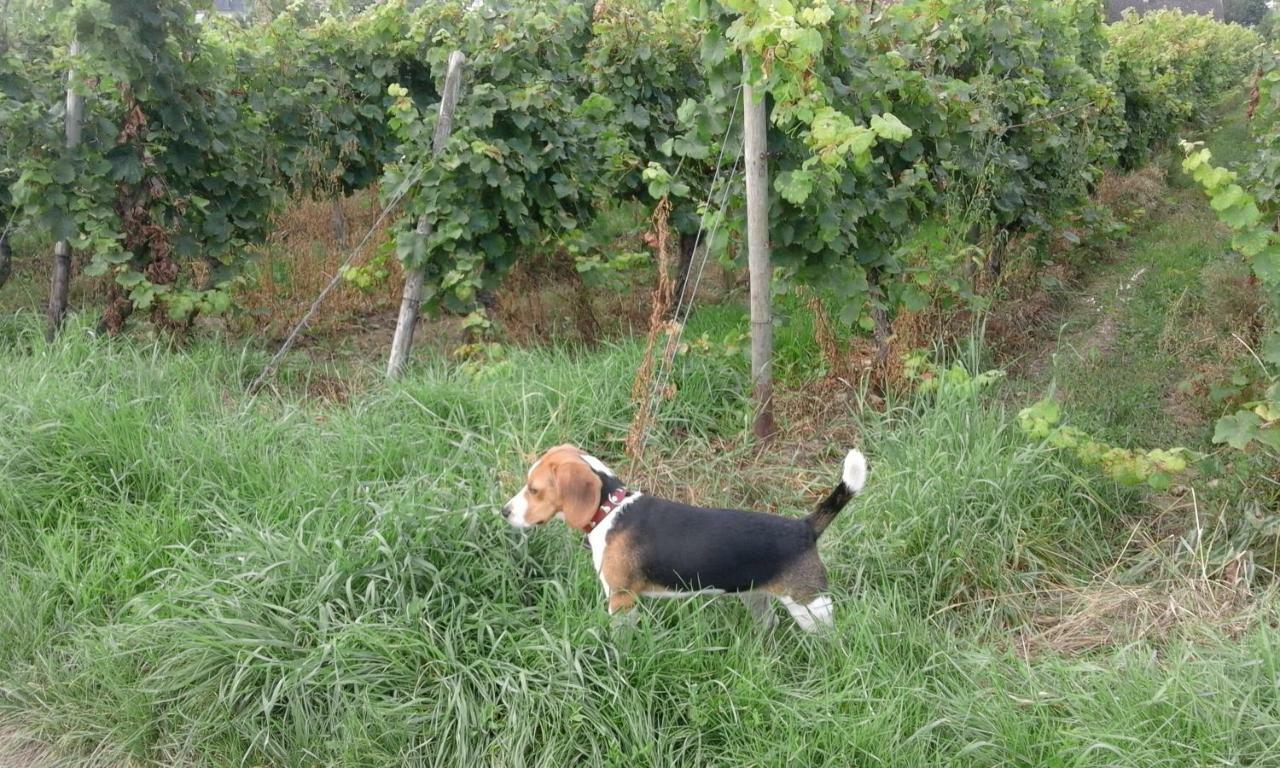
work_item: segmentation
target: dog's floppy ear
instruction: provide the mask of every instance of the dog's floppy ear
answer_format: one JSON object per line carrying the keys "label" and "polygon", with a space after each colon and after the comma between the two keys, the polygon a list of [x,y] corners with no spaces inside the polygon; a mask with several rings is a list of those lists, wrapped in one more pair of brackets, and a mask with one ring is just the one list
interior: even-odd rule
{"label": "dog's floppy ear", "polygon": [[554,470],[554,475],[566,523],[577,528],[584,528],[590,521],[599,505],[602,488],[602,480],[581,459],[575,458],[556,463]]}

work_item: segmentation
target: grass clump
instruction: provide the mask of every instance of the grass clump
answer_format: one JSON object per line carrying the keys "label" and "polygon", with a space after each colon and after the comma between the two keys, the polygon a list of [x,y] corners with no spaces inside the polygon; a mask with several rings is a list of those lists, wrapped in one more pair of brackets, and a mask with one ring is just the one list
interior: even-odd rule
{"label": "grass clump", "polygon": [[1098,484],[1063,463],[1047,448],[1030,445],[1009,415],[969,397],[944,397],[934,402],[896,409],[869,425],[866,442],[875,453],[877,487],[857,516],[861,523],[855,534],[858,547],[892,579],[904,581],[917,592],[923,609],[941,605],[982,603],[993,596],[1026,591],[1047,580],[1055,582],[1104,567],[1112,555],[1110,534],[1126,498],[1118,488]]}

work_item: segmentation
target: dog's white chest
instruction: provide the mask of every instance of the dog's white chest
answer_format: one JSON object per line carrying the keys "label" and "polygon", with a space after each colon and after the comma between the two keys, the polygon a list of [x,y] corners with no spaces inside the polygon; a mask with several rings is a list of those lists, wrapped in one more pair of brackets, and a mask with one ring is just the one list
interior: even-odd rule
{"label": "dog's white chest", "polygon": [[586,536],[592,555],[593,567],[602,583],[606,596],[608,596],[610,589],[602,573],[608,534],[619,518],[620,514],[633,502],[641,496],[638,492],[625,499]]}

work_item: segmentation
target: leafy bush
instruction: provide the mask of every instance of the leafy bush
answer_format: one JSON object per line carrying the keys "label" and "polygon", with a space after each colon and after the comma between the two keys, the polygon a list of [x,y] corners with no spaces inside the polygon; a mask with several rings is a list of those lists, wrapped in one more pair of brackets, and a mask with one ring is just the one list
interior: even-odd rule
{"label": "leafy bush", "polygon": [[114,331],[133,308],[156,308],[167,321],[186,322],[197,312],[222,310],[230,303],[226,287],[243,255],[242,245],[265,236],[274,193],[262,161],[271,146],[264,122],[233,82],[230,62],[215,49],[202,44],[191,3],[174,0],[84,0],[49,19],[64,35],[63,46],[73,35],[82,47],[76,56],[61,47],[54,60],[57,70],[76,67],[75,89],[87,95],[82,144],[72,152],[49,138],[23,158],[10,193],[25,217],[48,227],[54,239],[66,240],[89,255],[85,275],[111,275],[114,296],[108,311],[108,327]]}
{"label": "leafy bush", "polygon": [[43,148],[53,144],[56,134],[53,121],[42,106],[51,100],[56,81],[49,67],[51,62],[47,56],[42,56],[32,47],[10,47],[12,42],[5,40],[0,48],[0,288],[4,285],[10,273],[10,241],[15,230],[22,222],[12,197],[11,188],[18,178],[20,167]]}
{"label": "leafy bush", "polygon": [[[454,0],[410,8],[403,2],[380,3],[353,17],[319,20],[300,6],[261,26],[194,19],[194,0],[84,0],[53,16],[48,49],[63,50],[75,31],[82,40],[82,89],[94,83],[84,148],[67,157],[55,131],[19,128],[29,152],[9,170],[20,222],[36,222],[91,254],[90,274],[111,274],[130,306],[160,305],[175,321],[223,307],[245,244],[263,237],[272,202],[282,187],[318,196],[352,191],[379,179],[388,192],[423,169],[399,212],[397,250],[406,263],[426,266],[431,304],[463,312],[499,281],[516,258],[574,241],[599,212],[626,201],[672,198],[676,229],[692,232],[708,192],[729,190],[731,207],[740,205],[740,184],[724,175],[711,191],[718,159],[730,168],[740,142],[738,95],[744,54],[756,85],[770,93],[771,239],[782,276],[821,285],[838,299],[840,318],[869,328],[874,310],[917,309],[932,298],[970,298],[954,237],[937,239],[920,259],[918,226],[941,216],[948,201],[963,197],[975,232],[1043,232],[1081,209],[1102,171],[1116,161],[1133,166],[1182,122],[1195,119],[1243,75],[1259,37],[1242,27],[1166,11],[1104,27],[1099,4],[1082,0],[907,0],[876,8],[825,2],[799,9],[748,0],[667,5],[645,0],[515,2],[500,8]],[[429,146],[444,61],[454,47],[469,57],[455,132],[443,157],[432,160]],[[48,82],[33,82],[5,104],[53,101]],[[739,217],[731,215],[711,249],[725,255]],[[434,227],[430,240],[412,234],[422,214]],[[22,71],[32,54],[20,53],[3,66]],[[49,74],[73,62],[45,54]]]}
{"label": "leafy bush", "polygon": [[1219,23],[1206,16],[1162,10],[1139,16],[1129,10],[1121,21],[1108,27],[1111,55],[1117,67],[1116,86],[1124,101],[1128,134],[1121,152],[1122,163],[1128,168],[1140,164],[1152,147],[1167,138],[1187,121],[1203,119],[1208,109],[1219,101],[1224,93],[1237,86],[1250,65],[1260,40],[1256,33],[1239,25]]}
{"label": "leafy bush", "polygon": [[1280,329],[1275,326],[1280,313],[1280,235],[1275,230],[1280,217],[1280,56],[1268,49],[1262,57],[1251,129],[1256,149],[1247,167],[1240,172],[1213,165],[1211,152],[1197,143],[1183,142],[1186,155],[1182,167],[1203,189],[1219,219],[1233,231],[1232,247],[1249,262],[1254,280],[1268,300],[1268,315],[1240,332],[1258,365],[1245,380],[1238,402],[1242,407],[1218,419],[1213,440],[1240,449],[1256,446],[1280,452]]}
{"label": "leafy bush", "polygon": [[393,82],[407,83],[423,100],[435,98],[429,66],[402,44],[409,36],[409,16],[394,2],[354,17],[313,19],[307,5],[294,5],[262,26],[247,28],[220,18],[203,37],[210,45],[224,48],[236,59],[235,81],[245,89],[256,112],[266,116],[274,142],[268,159],[291,190],[318,197],[346,194],[366,188],[380,177],[383,164],[392,160],[393,142],[386,113],[391,101],[386,87]]}
{"label": "leafy bush", "polygon": [[[1104,168],[1119,160],[1136,164],[1180,123],[1196,118],[1245,72],[1257,36],[1244,28],[1171,12],[1146,21],[1130,18],[1108,32],[1095,2],[912,1],[870,11],[843,4],[786,12],[754,2],[693,3],[682,27],[665,11],[636,0],[598,4],[589,20],[577,2],[494,13],[419,9],[415,27],[443,30],[425,44],[437,63],[457,44],[479,57],[467,76],[482,92],[465,96],[459,111],[464,124],[449,160],[427,163],[431,179],[401,221],[401,254],[419,263],[427,259],[436,299],[459,309],[474,300],[479,289],[496,281],[513,258],[512,243],[524,250],[588,223],[602,201],[624,196],[670,196],[689,212],[702,198],[727,135],[733,153],[739,139],[735,103],[745,53],[760,86],[770,92],[771,246],[786,275],[825,286],[838,298],[843,320],[870,328],[873,309],[917,308],[943,288],[959,292],[954,259],[910,260],[903,243],[956,192],[972,198],[975,221],[990,230],[1043,231],[1080,210]],[[406,88],[396,120],[419,127],[385,180],[392,187],[426,156],[430,111]],[[529,49],[519,28],[547,15],[564,20],[559,36]],[[525,114],[514,127],[502,114],[523,109],[531,82],[541,83],[539,109],[553,120]],[[511,159],[512,136],[523,145],[551,148],[549,157]],[[421,242],[411,232],[418,211],[435,223],[431,242]],[[681,76],[668,57],[687,55],[697,43],[697,69]],[[722,254],[737,222],[735,216],[712,247]],[[520,188],[522,205],[504,199]]]}

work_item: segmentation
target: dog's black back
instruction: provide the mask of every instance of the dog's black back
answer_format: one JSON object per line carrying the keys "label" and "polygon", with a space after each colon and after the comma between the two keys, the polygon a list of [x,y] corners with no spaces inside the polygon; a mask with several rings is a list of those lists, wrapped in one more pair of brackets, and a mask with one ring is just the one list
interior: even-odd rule
{"label": "dog's black back", "polygon": [[807,520],[754,512],[725,509],[706,509],[642,495],[623,508],[609,535],[626,536],[639,568],[649,582],[675,592],[710,589],[734,592],[748,591],[772,582],[804,555],[814,550],[817,534]]}

